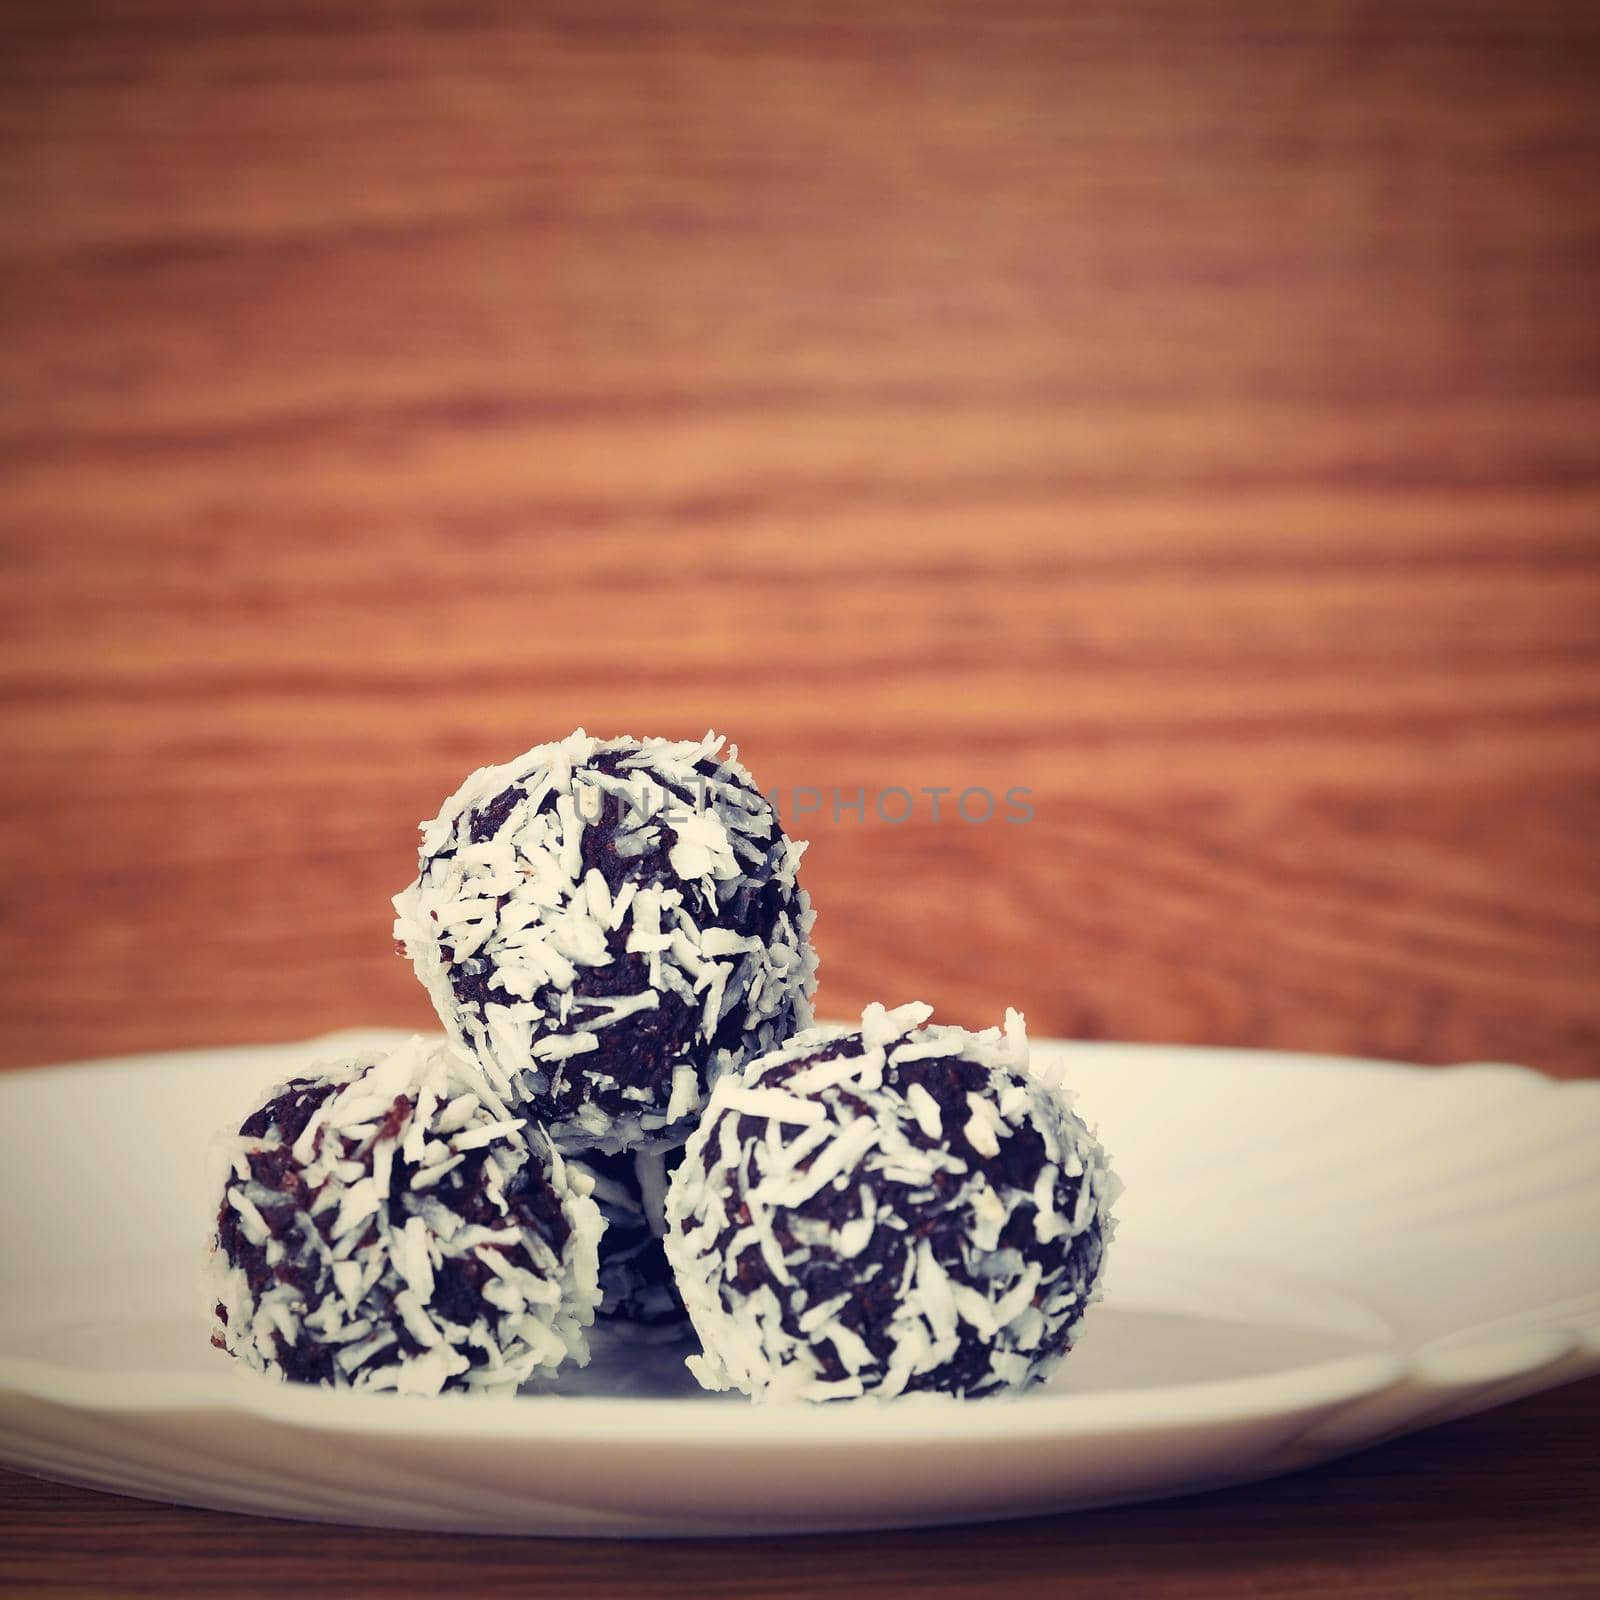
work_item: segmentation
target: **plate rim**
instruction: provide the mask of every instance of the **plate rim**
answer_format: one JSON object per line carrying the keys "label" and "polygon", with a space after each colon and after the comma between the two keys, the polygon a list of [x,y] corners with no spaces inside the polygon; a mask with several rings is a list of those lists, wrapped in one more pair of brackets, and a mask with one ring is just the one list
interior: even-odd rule
{"label": "plate rim", "polygon": [[1339,1356],[1278,1372],[1184,1384],[1091,1392],[1024,1393],[970,1401],[949,1396],[922,1395],[837,1406],[794,1401],[753,1404],[734,1394],[712,1405],[703,1397],[652,1399],[624,1396],[408,1396],[291,1385],[241,1371],[201,1376],[91,1372],[20,1357],[0,1357],[0,1402],[10,1393],[77,1410],[116,1414],[200,1412],[221,1409],[259,1421],[309,1430],[427,1438],[520,1440],[621,1439],[719,1448],[763,1448],[775,1442],[903,1445],[935,1439],[1073,1437],[1250,1422],[1341,1405],[1376,1394],[1405,1379],[1412,1367],[1403,1353],[1382,1349]]}

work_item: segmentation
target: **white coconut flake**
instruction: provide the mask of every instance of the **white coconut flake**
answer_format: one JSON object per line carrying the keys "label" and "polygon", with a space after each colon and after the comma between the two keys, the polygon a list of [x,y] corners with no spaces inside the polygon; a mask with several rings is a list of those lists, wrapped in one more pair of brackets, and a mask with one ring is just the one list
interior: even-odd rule
{"label": "white coconut flake", "polygon": [[[937,1102],[920,1083],[912,1082],[906,1092],[907,1103],[914,1116],[921,1131],[927,1138],[936,1140],[943,1136],[942,1113]],[[897,1053],[897,1063],[900,1058]]]}
{"label": "white coconut flake", "polygon": [[452,1136],[450,1143],[452,1150],[458,1154],[486,1146],[496,1141],[519,1135],[523,1124],[517,1119],[507,1118],[503,1120],[477,1124]]}
{"label": "white coconut flake", "polygon": [[820,1104],[800,1099],[780,1089],[733,1087],[712,1102],[720,1108],[759,1117],[767,1117],[797,1125],[809,1125],[825,1120],[827,1113]]}
{"label": "white coconut flake", "polygon": [[589,1030],[568,1035],[549,1035],[535,1042],[532,1048],[536,1058],[543,1060],[562,1060],[597,1050],[599,1046],[598,1036]]}
{"label": "white coconut flake", "polygon": [[998,1154],[1000,1148],[996,1113],[988,1101],[979,1095],[969,1092],[967,1098],[970,1114],[962,1130],[968,1142],[981,1156],[992,1157]]}
{"label": "white coconut flake", "polygon": [[656,990],[646,990],[635,995],[629,996],[599,998],[579,997],[577,1004],[586,1009],[585,1022],[589,1031],[610,1026],[638,1013],[658,1009],[661,997]]}

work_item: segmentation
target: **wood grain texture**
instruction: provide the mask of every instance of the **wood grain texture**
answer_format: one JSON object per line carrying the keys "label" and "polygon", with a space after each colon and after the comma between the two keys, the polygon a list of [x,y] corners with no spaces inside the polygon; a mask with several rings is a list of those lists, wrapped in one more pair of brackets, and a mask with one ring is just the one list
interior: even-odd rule
{"label": "wood grain texture", "polygon": [[[769,787],[1032,790],[1028,825],[805,818],[827,1012],[923,995],[968,1024],[1018,1004],[1037,1032],[1342,1051],[1431,1062],[1503,1057],[1573,1076],[1600,1068],[1600,430],[1599,11],[1576,3],[1043,4],[1043,0],[505,3],[0,3],[0,934],[0,1065],[304,1034],[364,1020],[426,1024],[426,1003],[389,943],[387,899],[407,879],[415,826],[469,768],[570,730],[731,734]],[[1345,1484],[1344,1533],[1378,1516],[1394,1592],[1449,1572],[1462,1594],[1518,1572],[1531,1586],[1595,1547],[1526,1520],[1427,1552],[1384,1507],[1383,1453],[1307,1482]],[[1234,1496],[1236,1529],[1276,1506],[1276,1543],[1239,1550],[1236,1579],[1301,1581],[1334,1546],[1304,1485]],[[246,1524],[122,1507],[118,1525],[148,1555],[172,1527],[243,1586]],[[1524,1503],[1569,1504],[1541,1457],[1563,1412],[1554,1401],[1473,1426],[1520,1455]],[[1120,1513],[1134,1571],[1148,1538],[1211,1511]],[[110,1503],[16,1489],[75,1536]],[[1015,1575],[1057,1567],[1074,1523],[1030,1532]],[[1439,1455],[1426,1505],[1445,1507],[1474,1469]],[[320,1534],[339,1572],[376,1541]],[[999,1533],[938,1542],[947,1551],[1011,1549]]]}

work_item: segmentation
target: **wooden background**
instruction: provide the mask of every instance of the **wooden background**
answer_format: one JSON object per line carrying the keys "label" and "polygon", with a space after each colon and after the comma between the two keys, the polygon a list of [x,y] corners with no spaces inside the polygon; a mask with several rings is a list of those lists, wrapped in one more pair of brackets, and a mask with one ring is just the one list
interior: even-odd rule
{"label": "wooden background", "polygon": [[[740,5],[644,0],[385,5],[358,0],[0,4],[0,807],[0,1064],[307,1034],[353,1022],[427,1023],[426,1001],[390,945],[387,899],[408,878],[415,828],[469,768],[571,730],[731,734],[766,786],[1032,789],[1030,825],[816,821],[805,876],[818,905],[824,1011],[923,996],[970,1024],[1020,1005],[1036,1032],[1348,1051],[1429,1062],[1501,1057],[1576,1076],[1600,1066],[1600,331],[1597,327],[1600,10],[1577,3],[898,3]],[[1314,1513],[1284,1485],[1249,1493],[1261,1516]],[[1503,1442],[1505,1423],[1482,1421],[1456,1436]],[[1555,1459],[1547,1426],[1520,1448]]]}

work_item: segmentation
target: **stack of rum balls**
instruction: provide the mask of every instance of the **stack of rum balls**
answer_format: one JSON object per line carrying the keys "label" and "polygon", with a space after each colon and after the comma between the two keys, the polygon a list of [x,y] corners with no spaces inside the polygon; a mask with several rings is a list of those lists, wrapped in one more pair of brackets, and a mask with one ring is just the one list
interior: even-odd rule
{"label": "stack of rum balls", "polygon": [[1056,1076],[1031,1069],[1021,1017],[980,1033],[932,1023],[927,1005],[869,1006],[856,1027],[812,1027],[812,912],[796,873],[805,845],[787,839],[774,807],[723,740],[597,739],[580,732],[470,777],[423,829],[417,879],[395,899],[395,932],[450,1036],[325,1064],[272,1090],[218,1149],[220,1198],[210,1260],[215,1344],[257,1370],[300,1382],[413,1394],[506,1390],[587,1362],[595,1319],[633,1338],[699,1340],[686,1364],[702,1385],[766,1399],[824,1400],[930,1391],[970,1397],[1020,1388],[1047,1377],[1067,1352],[1098,1286],[1117,1181]]}

